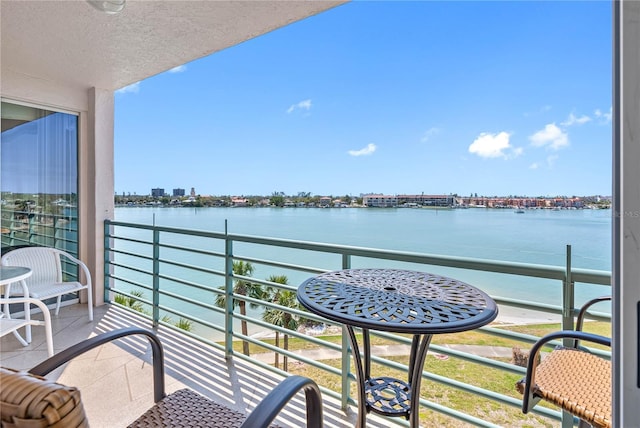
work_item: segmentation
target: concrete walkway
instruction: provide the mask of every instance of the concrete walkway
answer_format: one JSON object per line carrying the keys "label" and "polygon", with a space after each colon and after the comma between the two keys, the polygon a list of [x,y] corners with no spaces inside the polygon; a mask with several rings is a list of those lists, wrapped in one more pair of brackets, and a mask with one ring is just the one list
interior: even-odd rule
{"label": "concrete walkway", "polygon": [[[512,357],[512,349],[508,347],[487,346],[477,345],[468,345],[461,344],[457,345],[440,345],[442,347],[457,351],[465,352],[479,356],[492,358],[495,357]],[[317,349],[301,350],[292,351],[293,353],[315,361],[341,358],[341,352],[324,348]],[[410,356],[410,345],[375,345],[371,347],[372,355],[379,356]],[[252,355],[252,357],[264,363],[271,364],[274,360],[274,353],[262,353]],[[437,357],[444,355],[433,351],[429,351],[428,355],[433,355]]]}

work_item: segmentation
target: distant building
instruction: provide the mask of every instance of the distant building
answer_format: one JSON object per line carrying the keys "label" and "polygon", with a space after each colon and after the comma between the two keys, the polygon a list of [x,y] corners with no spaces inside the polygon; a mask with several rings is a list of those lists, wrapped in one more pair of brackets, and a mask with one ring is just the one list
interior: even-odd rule
{"label": "distant building", "polygon": [[382,195],[376,194],[378,195],[367,195],[363,196],[363,205],[367,207],[384,207],[382,208],[391,207],[396,207],[398,204],[398,199],[396,196]]}
{"label": "distant building", "polygon": [[173,189],[172,196],[175,197],[180,197],[185,196],[185,189],[177,188],[175,189]]}
{"label": "distant building", "polygon": [[190,192],[190,196],[194,198],[196,197],[196,194],[195,189],[196,188],[192,187]]}
{"label": "distant building", "polygon": [[440,207],[449,207],[454,205],[454,195],[426,195],[422,194],[420,195],[397,195],[397,204],[400,205],[410,204],[414,205]]}
{"label": "distant building", "polygon": [[248,204],[248,200],[245,198],[237,198],[235,197],[231,199],[231,203],[232,207],[246,207]]}
{"label": "distant building", "polygon": [[165,196],[165,193],[164,188],[153,188],[155,189],[151,189],[151,196],[154,197],[161,197]]}
{"label": "distant building", "polygon": [[327,196],[323,197],[322,196],[319,200],[319,205],[322,207],[329,207],[331,203],[331,198]]}

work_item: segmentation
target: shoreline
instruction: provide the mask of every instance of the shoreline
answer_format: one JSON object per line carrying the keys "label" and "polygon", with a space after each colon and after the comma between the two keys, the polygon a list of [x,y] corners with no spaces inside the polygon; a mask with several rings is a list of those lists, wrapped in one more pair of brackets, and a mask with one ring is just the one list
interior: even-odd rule
{"label": "shoreline", "polygon": [[[502,326],[530,325],[535,324],[551,324],[555,323],[560,324],[562,320],[561,314],[556,314],[519,308],[508,306],[503,306],[499,305],[498,314],[497,318],[488,325],[497,327]],[[306,329],[305,334],[312,336],[333,334],[337,335],[341,334],[341,330],[337,327],[333,326],[329,326],[328,328],[312,330]],[[255,339],[268,338],[272,338],[276,336],[273,332],[266,330],[262,330],[250,335]]]}
{"label": "shoreline", "polygon": [[563,317],[559,314],[551,313],[520,308],[510,306],[498,305],[498,317],[489,325],[520,325],[561,323]]}

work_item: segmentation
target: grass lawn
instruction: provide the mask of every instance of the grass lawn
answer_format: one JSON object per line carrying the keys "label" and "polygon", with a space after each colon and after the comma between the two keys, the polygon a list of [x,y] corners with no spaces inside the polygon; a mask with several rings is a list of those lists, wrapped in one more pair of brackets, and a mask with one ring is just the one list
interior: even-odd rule
{"label": "grass lawn", "polygon": [[[553,427],[560,426],[558,422],[532,414],[523,415],[520,408],[501,404],[472,393],[467,392],[424,378],[421,387],[421,397],[436,403],[502,426],[513,427]],[[428,354],[424,369],[428,372],[472,385],[521,400],[521,396],[515,389],[515,383],[523,376],[455,358],[441,359],[432,354]],[[461,344],[505,347],[509,348],[518,347],[527,352],[531,345],[520,341],[502,338],[477,331],[438,335],[433,336],[432,344],[447,345]],[[341,378],[301,362],[293,361],[290,357],[289,372],[306,376],[313,379],[320,385],[336,391],[341,391]],[[421,426],[436,427],[465,427],[470,425],[463,422],[422,406],[420,412]],[[493,326],[501,329],[538,336],[561,329],[558,324],[538,324],[536,325],[505,325]],[[388,376],[406,380],[406,374],[375,363],[372,367],[372,373],[375,377]],[[610,322],[587,322],[583,330],[607,336],[611,334]],[[318,345],[296,338],[289,338],[289,350],[296,350],[318,348]],[[372,345],[392,345],[398,343],[372,335],[371,339]],[[318,337],[332,343],[340,344],[342,339],[341,335],[327,335]],[[337,368],[341,366],[341,359],[328,359],[321,362]],[[406,364],[409,356],[393,356],[386,359]],[[260,346],[251,344],[251,354],[269,352]],[[352,381],[350,393],[351,397],[357,397],[357,385]],[[236,352],[242,352],[241,341],[233,344]],[[274,345],[274,339],[268,338],[263,341]],[[511,358],[502,358],[503,362],[510,362]],[[280,347],[283,344],[281,334]],[[352,366],[351,371],[356,372]]]}

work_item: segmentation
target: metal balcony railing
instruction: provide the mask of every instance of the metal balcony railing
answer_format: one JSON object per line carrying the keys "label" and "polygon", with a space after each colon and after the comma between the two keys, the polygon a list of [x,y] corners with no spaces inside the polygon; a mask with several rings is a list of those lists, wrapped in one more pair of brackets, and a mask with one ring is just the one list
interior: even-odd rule
{"label": "metal balcony railing", "polygon": [[[560,321],[559,329],[573,329],[579,300],[610,293],[610,272],[571,268],[571,247],[567,245],[566,266],[549,266],[444,256],[263,237],[185,229],[105,221],[105,301],[136,311],[150,318],[155,325],[163,324],[224,351],[226,355],[246,359],[276,373],[285,374],[280,368],[234,350],[234,343],[247,342],[263,353],[274,353],[285,359],[294,360],[340,379],[333,388],[323,387],[323,392],[341,400],[344,409],[353,402],[351,391],[354,378],[350,368],[350,351],[346,335],[337,343],[274,324],[262,317],[266,310],[289,314],[296,320],[304,319],[331,325],[328,321],[295,307],[284,306],[260,296],[234,293],[234,286],[240,283],[258,288],[295,292],[298,284],[313,275],[339,269],[366,267],[392,267],[427,271],[458,278],[484,289],[483,284],[514,282],[516,290],[509,295],[500,296],[486,289],[503,309],[510,307],[555,314]],[[520,409],[520,396],[498,391],[431,372],[424,368],[425,385],[434,382],[490,400],[499,408]],[[520,378],[526,373],[524,368],[504,359],[485,357],[433,343],[429,351]],[[265,338],[262,331],[304,341],[305,346],[339,353],[339,362],[333,365],[301,353],[283,349]],[[488,417],[479,417],[468,412],[441,405],[423,393],[420,401],[421,406],[477,426],[498,426]],[[522,285],[513,278],[531,278],[532,287],[552,288],[561,299],[561,304],[518,298]],[[478,329],[483,334],[510,340],[526,349],[540,337],[492,326]],[[562,421],[563,426],[573,426],[572,416],[539,405],[534,412],[535,417]],[[374,357],[374,363],[391,370],[407,371],[407,366],[397,359]],[[410,338],[380,332],[375,335],[379,340],[404,345],[411,344]],[[255,269],[252,275],[234,274],[233,263],[239,261],[250,263]],[[592,312],[589,318],[610,322],[609,312]],[[245,316],[234,307],[242,301],[247,306]],[[287,284],[271,281],[273,275],[287,278]],[[606,351],[594,349],[596,353],[611,357]],[[252,330],[243,333],[243,322]],[[393,419],[392,422],[403,424],[403,420]]]}

